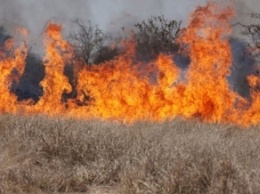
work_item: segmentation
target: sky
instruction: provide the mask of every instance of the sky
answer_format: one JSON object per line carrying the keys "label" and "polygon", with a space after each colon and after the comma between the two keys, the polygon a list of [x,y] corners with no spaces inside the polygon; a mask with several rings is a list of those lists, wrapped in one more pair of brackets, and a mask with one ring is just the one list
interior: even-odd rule
{"label": "sky", "polygon": [[[46,24],[50,20],[58,22],[63,24],[65,32],[72,32],[74,27],[72,20],[79,18],[84,21],[91,20],[93,24],[97,24],[102,30],[114,33],[118,31],[123,27],[128,27],[139,21],[146,19],[152,15],[163,15],[168,19],[183,20],[184,26],[190,13],[199,5],[205,5],[208,0],[0,0],[0,24],[5,26],[9,31],[13,31],[18,26],[22,26],[28,29],[32,35],[36,40],[41,34]],[[260,12],[260,0],[230,0],[235,2],[237,9],[238,16],[240,20],[247,21],[245,16],[252,11],[256,11]],[[214,0],[217,1],[225,1],[223,0]]]}

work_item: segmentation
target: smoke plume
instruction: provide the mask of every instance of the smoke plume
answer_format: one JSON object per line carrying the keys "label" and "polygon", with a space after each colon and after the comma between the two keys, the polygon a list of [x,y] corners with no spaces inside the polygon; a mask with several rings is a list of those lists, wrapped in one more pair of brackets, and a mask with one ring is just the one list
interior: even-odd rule
{"label": "smoke plume", "polygon": [[117,0],[96,0],[98,1],[80,0],[73,1],[69,0],[37,0],[39,1],[31,0],[14,0],[10,1],[4,0],[0,0],[0,23],[6,27],[9,31],[13,31],[16,26],[22,26],[30,30],[31,34],[38,39],[39,35],[43,30],[44,27],[49,20],[53,20],[61,23],[65,26],[65,30],[70,31],[72,26],[71,21],[76,18],[80,18],[84,21],[90,20],[99,26],[103,31],[112,31],[119,30],[122,26],[126,27],[141,20],[146,19],[152,15],[165,15],[166,18],[180,20],[187,20],[188,14],[198,5],[205,4],[205,0],[193,0],[192,3],[188,0],[180,1],[164,0],[160,1],[156,0],[127,0],[123,1]]}

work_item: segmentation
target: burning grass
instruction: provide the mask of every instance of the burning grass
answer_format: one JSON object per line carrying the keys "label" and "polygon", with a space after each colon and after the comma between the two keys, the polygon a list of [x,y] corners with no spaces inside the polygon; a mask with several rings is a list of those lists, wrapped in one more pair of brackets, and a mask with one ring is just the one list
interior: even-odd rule
{"label": "burning grass", "polygon": [[195,121],[176,120],[159,124],[142,122],[127,126],[123,124],[97,121],[90,121],[68,120],[60,118],[56,119],[51,119],[44,116],[34,116],[30,117],[2,115],[0,121],[0,193],[42,193],[89,192],[95,188],[104,188],[111,193],[133,194],[158,193],[165,194],[176,193],[181,194],[196,193],[200,194],[207,193],[232,193],[243,194],[260,193],[260,167],[259,160],[260,132],[258,126],[245,130],[231,125],[208,124]]}

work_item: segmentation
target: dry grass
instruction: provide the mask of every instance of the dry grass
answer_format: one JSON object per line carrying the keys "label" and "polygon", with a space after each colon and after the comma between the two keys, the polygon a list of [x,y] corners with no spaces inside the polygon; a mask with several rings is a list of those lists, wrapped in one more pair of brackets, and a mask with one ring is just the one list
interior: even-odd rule
{"label": "dry grass", "polygon": [[[80,121],[60,119],[50,119],[42,116],[23,117],[19,116],[1,115],[0,120],[0,193],[89,193],[148,194],[217,194],[226,193],[243,194],[260,193],[260,154],[259,150],[260,142],[260,134],[259,127],[244,130],[228,125],[211,125],[193,121],[188,122],[177,120],[160,124],[146,123],[138,123],[132,126],[98,121]],[[95,188],[104,188],[100,192]]]}

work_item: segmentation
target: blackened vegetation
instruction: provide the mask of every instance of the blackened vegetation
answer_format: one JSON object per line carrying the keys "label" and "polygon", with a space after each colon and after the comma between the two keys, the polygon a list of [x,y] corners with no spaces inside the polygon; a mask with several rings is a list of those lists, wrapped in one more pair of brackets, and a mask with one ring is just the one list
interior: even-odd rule
{"label": "blackened vegetation", "polygon": [[77,97],[77,93],[76,89],[77,85],[77,80],[76,73],[74,71],[73,64],[66,64],[64,68],[64,75],[68,77],[68,80],[71,86],[72,90],[70,93],[68,93],[64,92],[62,96],[62,102],[67,102],[68,99],[75,99]]}
{"label": "blackened vegetation", "polygon": [[140,22],[135,25],[134,35],[136,40],[136,51],[138,59],[143,61],[147,61],[155,59],[160,53],[170,54],[178,52],[179,46],[176,41],[179,36],[181,23],[177,21],[173,20],[167,20],[162,16],[154,16],[145,21]]}
{"label": "blackened vegetation", "polygon": [[10,39],[11,37],[6,31],[4,27],[2,25],[0,28],[0,46],[3,47],[6,40]]}
{"label": "blackened vegetation", "polygon": [[15,87],[15,93],[18,97],[19,102],[20,101],[22,100],[33,99],[34,102],[37,102],[42,94],[43,94],[43,90],[41,86],[40,87],[40,83],[44,77],[45,73],[43,64],[40,58],[36,54],[30,53],[29,53],[26,59],[26,63],[24,72],[18,83],[17,87]]}
{"label": "blackened vegetation", "polygon": [[238,39],[234,38],[230,38],[229,43],[231,47],[232,55],[232,60],[233,62],[231,68],[231,72],[228,78],[229,83],[233,90],[243,97],[248,98],[250,97],[250,87],[247,78],[250,75],[256,74],[257,69],[255,64],[256,62],[254,58],[252,57],[248,51],[248,47],[246,43]]}
{"label": "blackened vegetation", "polygon": [[[247,67],[247,72],[250,68],[251,70],[251,75],[260,76],[260,28],[260,14],[258,13],[252,13],[250,14],[251,18],[251,23],[247,24],[244,24],[239,22],[235,24],[241,27],[242,27],[242,35],[243,35],[247,38],[246,44],[247,42],[246,51],[246,58],[251,60],[251,61],[248,66],[248,63],[245,64],[244,69],[244,71]],[[248,87],[245,88],[250,91],[255,90],[259,91],[260,86],[259,85],[252,87],[251,87],[247,84]],[[252,66],[255,68],[251,68],[251,63],[255,64]],[[244,82],[248,82],[248,81],[245,77],[246,81]],[[243,70],[242,73],[240,74],[243,74]]]}
{"label": "blackened vegetation", "polygon": [[89,20],[88,25],[84,25],[81,20],[76,20],[75,23],[79,29],[77,33],[71,35],[71,42],[73,45],[75,49],[75,59],[76,59],[84,64],[91,64],[91,60],[93,59],[94,51],[99,49],[100,47],[103,43],[104,39],[104,35],[102,31],[96,26],[93,26]]}
{"label": "blackened vegetation", "polygon": [[[26,58],[25,65],[25,69],[23,74],[18,81],[17,78],[16,80],[18,74],[17,70],[13,68],[12,74],[13,78],[12,83],[10,87],[10,91],[16,94],[18,98],[19,101],[23,100],[32,99],[36,102],[38,101],[43,92],[42,88],[40,86],[40,82],[44,77],[44,68],[41,60],[40,57],[33,53],[29,51],[29,52]],[[4,53],[3,57],[9,56],[9,57],[13,56],[13,51],[9,49],[7,50],[5,47],[5,42],[13,38],[12,37],[12,36],[8,33],[4,27],[5,26],[1,26],[0,29],[0,48],[2,53]]]}
{"label": "blackened vegetation", "polygon": [[100,64],[106,61],[108,61],[112,59],[120,53],[118,48],[114,47],[113,49],[111,46],[104,46],[100,47],[95,56],[93,62],[95,64]]}
{"label": "blackened vegetation", "polygon": [[[179,46],[176,41],[179,35],[180,31],[181,22],[174,20],[168,20],[163,17],[165,16],[154,16],[145,21],[145,20],[140,23],[135,24],[135,28],[132,32],[135,39],[137,60],[148,62],[154,59],[161,53],[170,54],[178,52]],[[112,41],[111,42],[112,36],[108,34],[104,34],[98,27],[93,25],[90,21],[86,24],[79,20],[74,21],[78,29],[77,33],[72,34],[70,40],[75,49],[75,58],[76,60],[88,65],[99,64],[112,59],[123,51],[116,45],[111,48],[111,44],[116,42]]]}
{"label": "blackened vegetation", "polygon": [[[251,24],[243,24],[239,23],[243,28],[243,34],[250,38],[248,45],[250,50],[249,50],[251,55],[256,59],[259,64],[260,60],[260,14],[258,13],[252,13],[251,16],[252,20],[256,21],[255,22]],[[259,75],[259,72],[258,73]]]}
{"label": "blackened vegetation", "polygon": [[83,66],[85,65],[89,65],[98,64],[106,61],[111,59],[118,54],[116,48],[109,47],[109,46],[105,44],[107,43],[109,38],[110,38],[109,35],[104,34],[100,28],[96,25],[92,25],[92,24],[89,20],[87,24],[85,24],[80,20],[76,20],[73,22],[77,25],[76,26],[78,29],[77,33],[75,33],[71,34],[70,40],[72,44],[74,47],[74,54],[75,60]]}

